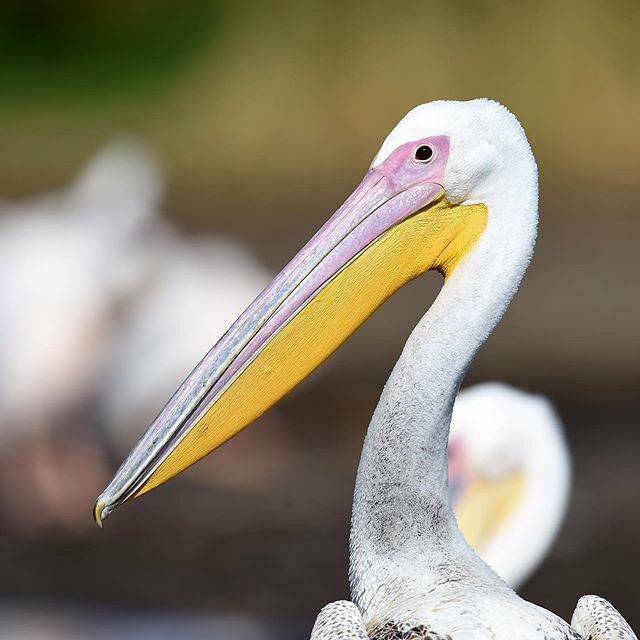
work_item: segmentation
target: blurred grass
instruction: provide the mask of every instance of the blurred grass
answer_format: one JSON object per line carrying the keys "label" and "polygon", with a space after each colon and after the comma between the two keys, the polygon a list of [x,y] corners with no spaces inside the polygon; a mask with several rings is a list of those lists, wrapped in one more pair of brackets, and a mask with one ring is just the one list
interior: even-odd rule
{"label": "blurred grass", "polygon": [[212,194],[219,188],[250,184],[267,193],[362,173],[384,135],[410,106],[438,98],[466,98],[485,95],[501,100],[513,109],[524,122],[545,173],[560,185],[567,175],[616,187],[634,184],[640,161],[640,125],[638,118],[640,64],[636,42],[640,4],[631,1],[605,2],[597,0],[519,4],[500,1],[455,0],[450,2],[359,3],[355,2],[235,2],[223,6],[202,0],[164,2],[134,2],[119,11],[97,3],[45,2],[37,12],[31,3],[9,2],[0,13],[2,103],[0,113],[4,151],[0,155],[0,183],[19,193],[55,183],[70,175],[92,148],[117,133],[133,130],[151,140],[168,159],[177,192]]}
{"label": "blurred grass", "polygon": [[165,85],[204,44],[214,42],[219,20],[219,6],[210,0],[188,0],[178,3],[172,0],[137,0],[119,8],[107,3],[80,0],[23,2],[13,0],[0,5],[0,80],[4,89],[4,99],[21,109],[29,99],[45,103],[80,103],[90,109],[119,96],[146,94],[159,84]]}

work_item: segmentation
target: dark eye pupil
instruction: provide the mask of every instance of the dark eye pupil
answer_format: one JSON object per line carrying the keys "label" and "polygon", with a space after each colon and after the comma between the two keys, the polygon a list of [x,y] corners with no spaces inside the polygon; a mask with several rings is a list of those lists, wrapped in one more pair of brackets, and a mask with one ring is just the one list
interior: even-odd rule
{"label": "dark eye pupil", "polygon": [[430,146],[426,145],[422,145],[416,149],[415,155],[415,159],[421,161],[425,161],[431,159],[433,155],[433,150]]}

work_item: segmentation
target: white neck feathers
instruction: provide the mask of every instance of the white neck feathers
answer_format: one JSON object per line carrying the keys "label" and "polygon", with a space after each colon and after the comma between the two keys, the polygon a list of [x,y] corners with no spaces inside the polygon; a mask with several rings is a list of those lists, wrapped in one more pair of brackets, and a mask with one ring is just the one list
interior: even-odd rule
{"label": "white neck feathers", "polygon": [[447,484],[447,445],[452,406],[462,380],[473,357],[499,321],[517,289],[532,254],[537,225],[537,171],[530,151],[516,164],[498,169],[490,188],[480,195],[489,212],[487,226],[480,239],[445,283],[436,301],[414,329],[385,387],[367,433],[356,482],[352,523],[350,576],[353,598],[367,621],[403,601],[426,596],[446,582],[464,579],[467,583],[493,581],[498,589],[503,583],[475,556],[459,532],[449,502]]}

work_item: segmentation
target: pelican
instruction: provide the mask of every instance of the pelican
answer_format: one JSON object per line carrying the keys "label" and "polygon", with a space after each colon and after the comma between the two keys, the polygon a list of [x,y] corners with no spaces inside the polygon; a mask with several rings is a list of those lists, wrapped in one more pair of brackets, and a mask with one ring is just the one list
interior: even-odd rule
{"label": "pelican", "polygon": [[558,533],[566,512],[570,492],[571,460],[560,418],[547,398],[522,391],[501,383],[484,383],[462,390],[454,403],[449,442],[449,490],[458,524],[466,539],[482,559],[514,589],[518,588],[540,564],[547,554]]}
{"label": "pelican", "polygon": [[23,437],[25,429],[44,426],[57,414],[86,401],[97,375],[101,349],[108,334],[112,310],[136,288],[144,255],[138,244],[152,215],[163,183],[151,155],[139,145],[122,141],[110,145],[97,154],[68,188],[25,202],[3,202],[0,208],[0,423],[5,434]]}
{"label": "pelican", "polygon": [[433,268],[444,274],[444,284],[435,302],[413,331],[383,391],[366,436],[356,480],[350,542],[350,579],[352,602],[336,602],[322,609],[312,633],[313,640],[470,638],[563,640],[582,638],[636,638],[609,603],[589,597],[579,603],[572,626],[554,614],[521,599],[465,542],[450,505],[447,477],[447,446],[453,402],[470,362],[499,321],[515,293],[532,255],[538,220],[537,166],[521,125],[508,110],[496,102],[482,99],[465,102],[439,101],[419,106],[406,115],[387,137],[358,188],[250,306],[193,371],[128,456],[94,506],[94,516],[99,525],[118,505],[145,493],[185,469],[243,429],[322,363],[376,308],[406,282]]}
{"label": "pelican", "polygon": [[[0,467],[3,471],[0,492],[4,519],[16,528],[47,529],[53,524],[75,534],[87,528],[79,507],[94,493],[90,483],[101,486],[110,472],[91,433],[86,439],[56,439],[56,433],[85,422],[99,376],[100,365],[112,328],[113,313],[137,288],[145,268],[148,221],[153,217],[163,181],[154,160],[145,148],[130,141],[118,141],[100,150],[67,187],[23,201],[0,201]],[[84,473],[85,483],[76,483],[78,473]]]}

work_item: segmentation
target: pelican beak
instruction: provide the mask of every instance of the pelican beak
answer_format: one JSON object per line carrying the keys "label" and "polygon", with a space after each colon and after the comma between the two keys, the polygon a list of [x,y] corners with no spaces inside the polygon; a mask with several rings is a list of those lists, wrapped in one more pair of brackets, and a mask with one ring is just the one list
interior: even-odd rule
{"label": "pelican beak", "polygon": [[[449,138],[437,136],[402,145],[383,161],[371,167],[359,187],[248,308],[192,372],[134,448],[95,504],[94,515],[99,525],[117,505],[145,493],[173,477],[224,443],[260,416],[314,370],[356,330],[372,312],[405,283],[432,268],[448,275],[485,227],[487,214],[485,205],[453,205],[446,200],[442,186],[449,149]],[[428,166],[416,159],[416,145],[430,144],[435,156]]]}
{"label": "pelican beak", "polygon": [[474,477],[452,496],[454,510],[459,527],[470,546],[478,553],[482,553],[496,532],[507,520],[513,513],[522,501],[526,488],[525,474],[520,470],[515,470],[496,478]]}

